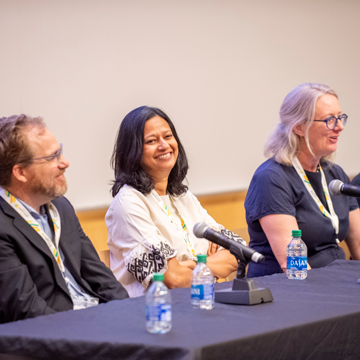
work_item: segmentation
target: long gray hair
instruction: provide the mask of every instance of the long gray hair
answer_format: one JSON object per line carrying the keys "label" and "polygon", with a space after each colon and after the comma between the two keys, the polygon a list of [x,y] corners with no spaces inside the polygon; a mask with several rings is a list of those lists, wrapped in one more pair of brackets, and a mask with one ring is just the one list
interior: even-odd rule
{"label": "long gray hair", "polygon": [[315,83],[303,83],[292,90],[285,98],[280,109],[279,118],[280,122],[275,129],[266,142],[264,152],[266,157],[272,157],[278,162],[287,165],[292,165],[292,161],[297,155],[300,145],[301,137],[293,132],[293,128],[299,124],[305,124],[305,135],[304,139],[311,153],[312,151],[309,142],[308,132],[314,120],[316,102],[319,97],[325,94],[334,95],[337,99],[338,97],[334,90],[326,85]]}

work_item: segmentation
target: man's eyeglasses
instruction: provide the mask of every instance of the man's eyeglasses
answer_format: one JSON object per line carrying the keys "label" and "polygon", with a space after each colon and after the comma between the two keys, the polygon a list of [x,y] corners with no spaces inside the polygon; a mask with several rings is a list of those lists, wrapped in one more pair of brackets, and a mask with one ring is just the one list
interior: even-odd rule
{"label": "man's eyeglasses", "polygon": [[55,153],[52,155],[47,156],[43,157],[37,158],[32,159],[32,161],[39,160],[45,160],[50,162],[54,160],[55,159],[57,159],[58,164],[59,162],[61,154],[62,156],[63,149],[63,145],[61,142],[60,147],[60,149]]}
{"label": "man's eyeglasses", "polygon": [[330,130],[334,129],[337,125],[337,121],[341,121],[343,126],[345,127],[348,117],[346,114],[343,114],[338,117],[332,116],[331,116],[324,120],[313,120],[315,121],[322,122],[326,122],[326,125],[329,130]]}

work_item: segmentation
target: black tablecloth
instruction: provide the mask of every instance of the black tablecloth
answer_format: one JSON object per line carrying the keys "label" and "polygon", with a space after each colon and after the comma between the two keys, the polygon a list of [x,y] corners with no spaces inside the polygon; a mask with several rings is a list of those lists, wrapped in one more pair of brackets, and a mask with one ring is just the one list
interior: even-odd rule
{"label": "black tablecloth", "polygon": [[[274,299],[272,303],[250,306],[229,305],[217,303],[212,311],[191,309],[190,300],[190,289],[181,289],[171,290],[173,319],[171,332],[163,335],[147,333],[145,326],[145,297],[110,302],[96,307],[78,311],[71,311],[0,325],[0,353],[54,359],[229,359],[360,359],[360,284],[355,283],[360,276],[360,262],[338,260],[326,267],[309,271],[307,279],[302,281],[287,279],[285,274],[277,274],[256,279],[257,285],[271,288]],[[217,284],[217,288],[229,287],[229,283]]]}

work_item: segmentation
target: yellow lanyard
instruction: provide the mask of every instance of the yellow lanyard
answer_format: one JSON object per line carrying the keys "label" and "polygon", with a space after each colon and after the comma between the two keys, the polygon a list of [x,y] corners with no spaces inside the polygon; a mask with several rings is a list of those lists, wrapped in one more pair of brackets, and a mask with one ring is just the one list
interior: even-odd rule
{"label": "yellow lanyard", "polygon": [[38,222],[34,219],[26,208],[8,191],[0,188],[0,196],[28,223],[43,239],[47,245],[55,259],[61,272],[64,277],[65,268],[61,259],[59,251],[59,242],[61,230],[61,226],[60,217],[58,212],[56,208],[52,203],[48,203],[48,207],[52,220],[54,228],[55,236],[55,245],[42,229]]}
{"label": "yellow lanyard", "polygon": [[338,217],[335,212],[331,198],[328,189],[325,176],[322,167],[319,165],[323,190],[330,212],[330,214],[320,200],[314,190],[307,177],[305,172],[297,158],[294,159],[293,165],[299,176],[302,180],[306,188],[318,206],[323,215],[330,218],[332,224],[334,228],[336,235],[336,241],[339,245],[340,242],[338,238],[339,228],[339,221]]}
{"label": "yellow lanyard", "polygon": [[[188,229],[185,222],[182,217],[179,211],[178,212],[180,216],[181,222],[181,229],[180,227],[173,217],[169,209],[155,190],[151,190],[150,194],[152,195],[162,210],[169,218],[172,224],[174,225],[178,232],[180,232],[185,242],[190,259],[193,260],[197,261],[197,256],[196,258],[194,247],[192,243]],[[171,196],[170,197],[170,198],[174,205],[176,207],[174,202]]]}

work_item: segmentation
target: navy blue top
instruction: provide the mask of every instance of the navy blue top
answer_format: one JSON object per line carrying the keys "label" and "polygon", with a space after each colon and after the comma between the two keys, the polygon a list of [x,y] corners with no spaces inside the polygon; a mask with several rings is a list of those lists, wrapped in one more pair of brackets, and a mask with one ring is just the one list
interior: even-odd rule
{"label": "navy blue top", "polygon": [[[246,218],[250,239],[250,246],[265,256],[266,260],[264,264],[249,263],[248,277],[254,277],[283,272],[275,257],[265,234],[258,220],[270,214],[287,214],[295,217],[302,234],[302,238],[308,247],[308,262],[312,268],[323,267],[335,260],[345,258],[344,252],[336,243],[335,231],[329,218],[322,214],[297,173],[294,167],[281,164],[270,158],[257,169],[252,179],[245,201]],[[348,232],[349,224],[349,211],[355,210],[358,206],[356,199],[345,196],[331,196],[335,212],[339,218],[339,241],[344,240]],[[327,184],[334,179],[339,179],[345,183],[350,183],[349,179],[340,166],[327,162],[321,164],[324,171]],[[328,208],[322,188],[320,172],[310,172],[306,171],[309,181],[323,204]],[[289,242],[291,239],[291,234],[289,234]]]}
{"label": "navy blue top", "polygon": [[[351,182],[352,185],[360,186],[360,174],[358,174]],[[360,198],[357,198],[357,200],[360,207]]]}

